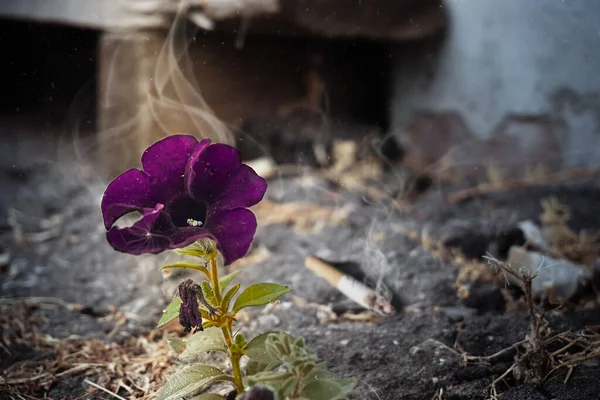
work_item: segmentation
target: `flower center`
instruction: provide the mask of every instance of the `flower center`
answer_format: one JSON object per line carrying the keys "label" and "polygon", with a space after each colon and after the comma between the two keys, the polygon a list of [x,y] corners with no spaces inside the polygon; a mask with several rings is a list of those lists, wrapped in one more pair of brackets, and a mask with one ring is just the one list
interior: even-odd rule
{"label": "flower center", "polygon": [[166,207],[166,212],[169,214],[174,225],[180,227],[185,227],[190,226],[197,227],[201,227],[206,224],[207,210],[206,205],[202,202],[197,202],[187,195],[182,195],[171,200]]}
{"label": "flower center", "polygon": [[202,226],[204,224],[200,221],[198,221],[191,218],[188,218],[187,221],[188,225],[196,227]]}

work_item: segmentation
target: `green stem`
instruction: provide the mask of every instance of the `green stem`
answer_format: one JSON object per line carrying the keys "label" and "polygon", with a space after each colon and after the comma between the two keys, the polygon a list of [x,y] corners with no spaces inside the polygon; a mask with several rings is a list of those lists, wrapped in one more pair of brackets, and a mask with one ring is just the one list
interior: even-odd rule
{"label": "green stem", "polygon": [[244,393],[244,387],[241,374],[240,363],[240,356],[238,355],[231,355],[231,360],[234,377],[235,384],[237,388],[239,394]]}
{"label": "green stem", "polygon": [[244,393],[244,387],[242,379],[240,364],[240,354],[234,354],[232,351],[233,343],[231,331],[231,326],[222,327],[222,331],[226,342],[229,347],[230,352],[230,356],[234,378],[235,384],[237,388],[239,394]]}
{"label": "green stem", "polygon": [[[226,320],[225,326],[220,326],[226,343],[229,349],[229,354],[232,366],[234,381],[239,394],[244,393],[244,388],[240,365],[240,361],[241,355],[236,353],[232,352],[233,345],[231,325],[231,321],[228,317]],[[221,295],[216,257],[216,253],[213,253],[209,260],[211,271],[211,277],[213,289],[213,293],[217,303],[220,304],[222,299]],[[226,309],[221,311],[226,312]]]}
{"label": "green stem", "polygon": [[219,281],[218,271],[216,257],[216,253],[214,253],[210,258],[211,275],[213,288],[213,293],[217,303],[217,305],[220,304],[222,299],[221,296]]}

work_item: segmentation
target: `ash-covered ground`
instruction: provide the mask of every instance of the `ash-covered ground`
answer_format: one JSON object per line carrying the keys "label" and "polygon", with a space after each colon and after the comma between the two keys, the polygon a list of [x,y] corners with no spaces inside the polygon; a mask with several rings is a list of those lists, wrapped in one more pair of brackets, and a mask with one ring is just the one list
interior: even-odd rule
{"label": "ash-covered ground", "polygon": [[[365,182],[361,190],[347,190],[322,174],[310,172],[271,179],[265,201],[254,209],[259,219],[259,227],[251,253],[233,267],[242,269],[239,279],[243,286],[261,280],[291,285],[293,290],[277,304],[240,316],[239,327],[248,334],[277,328],[302,337],[334,373],[359,379],[353,399],[489,399],[495,397],[512,400],[539,399],[600,399],[600,359],[591,358],[571,369],[569,364],[550,373],[541,384],[516,382],[512,372],[491,387],[492,382],[512,367],[517,351],[509,351],[489,360],[466,360],[464,355],[479,356],[494,354],[525,339],[529,328],[529,317],[520,291],[488,278],[469,282],[469,297],[460,296],[457,280],[466,267],[452,257],[443,257],[424,243],[423,238],[444,239],[472,256],[480,256],[503,240],[521,219],[539,220],[542,199],[554,196],[571,209],[570,225],[575,231],[600,228],[600,188],[595,179],[507,191],[475,197],[454,205],[446,201],[442,187],[435,185],[411,204],[399,206],[391,201],[404,188],[398,167],[392,167],[375,182]],[[0,226],[4,259],[0,272],[0,378],[0,398],[105,399],[114,398],[89,382],[128,398],[148,397],[178,361],[165,343],[168,336],[183,334],[175,325],[158,332],[152,331],[182,276],[164,277],[158,267],[177,256],[169,255],[135,257],[115,252],[106,242],[99,205],[106,182],[99,180],[92,164],[66,140],[59,143],[55,137],[10,131],[0,140]],[[375,317],[356,307],[335,289],[304,267],[305,257],[312,255],[343,264],[349,272],[388,287],[397,311],[394,317]],[[553,332],[576,332],[600,324],[599,301],[592,286],[567,305],[547,304],[546,318]],[[491,275],[480,270],[482,278]]]}

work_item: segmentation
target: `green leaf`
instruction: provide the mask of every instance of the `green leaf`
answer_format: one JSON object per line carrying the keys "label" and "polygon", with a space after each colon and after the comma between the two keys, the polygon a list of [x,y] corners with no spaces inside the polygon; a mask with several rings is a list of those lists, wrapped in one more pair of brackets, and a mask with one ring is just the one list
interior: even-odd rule
{"label": "green leaf", "polygon": [[246,347],[244,349],[244,354],[252,360],[263,363],[267,364],[275,361],[269,355],[266,350],[265,346],[265,342],[269,335],[278,332],[274,331],[271,331],[260,334],[247,343]]}
{"label": "green leaf", "polygon": [[246,345],[246,343],[244,335],[241,333],[237,333],[239,334],[235,335],[234,340],[235,344],[236,344],[241,347],[239,348],[244,348]]}
{"label": "green leaf", "polygon": [[161,270],[170,269],[178,269],[182,268],[187,269],[192,269],[200,271],[209,279],[210,279],[210,274],[207,268],[204,266],[192,263],[186,262],[178,262],[171,264],[165,265],[160,268]]}
{"label": "green leaf", "polygon": [[312,400],[324,400],[341,399],[345,398],[345,396],[340,385],[336,382],[328,380],[313,380],[303,387],[300,394]]}
{"label": "green leaf", "polygon": [[194,397],[189,400],[224,400],[224,397],[213,393],[206,393]]}
{"label": "green leaf", "polygon": [[225,311],[229,309],[229,305],[231,300],[235,294],[236,294],[240,287],[240,284],[236,284],[236,285],[229,289],[229,291],[224,295],[220,306],[221,310]]}
{"label": "green leaf", "polygon": [[291,290],[290,287],[272,283],[263,283],[259,284],[255,284],[250,286],[243,291],[236,300],[232,310],[236,312],[245,307],[260,306],[265,305],[277,299]]}
{"label": "green leaf", "polygon": [[342,394],[345,396],[351,393],[354,389],[356,385],[356,380],[352,378],[337,378],[336,382],[341,386],[342,390]]}
{"label": "green leaf", "polygon": [[177,253],[201,258],[207,258],[216,250],[215,243],[212,239],[208,238],[202,238],[197,241],[193,243],[186,247],[176,250]]}
{"label": "green leaf", "polygon": [[287,398],[287,396],[292,395],[296,386],[298,379],[296,376],[291,376],[285,380],[280,386],[277,391],[285,398]]}
{"label": "green leaf", "polygon": [[202,331],[198,331],[187,340],[187,345],[184,352],[178,357],[182,362],[187,363],[197,361],[198,357],[204,352],[211,351],[218,351],[227,352],[227,346],[224,340],[223,335],[220,329],[215,327],[210,327]]}
{"label": "green leaf", "polygon": [[158,323],[157,327],[160,328],[164,326],[175,319],[178,318],[180,309],[182,302],[180,298],[176,297],[167,307],[163,312],[163,314]]}
{"label": "green leaf", "polygon": [[225,291],[224,290],[228,285],[231,281],[237,277],[241,271],[242,270],[236,270],[231,273],[220,278],[219,280],[219,284],[221,291]]}
{"label": "green leaf", "polygon": [[266,371],[268,366],[269,366],[269,363],[266,363],[254,360],[249,360],[246,365],[245,370],[245,374],[248,375],[254,375],[260,372]]}
{"label": "green leaf", "polygon": [[219,325],[219,323],[218,322],[208,321],[204,321],[202,324],[203,329],[206,330],[207,328],[214,327],[218,327]]}
{"label": "green leaf", "polygon": [[202,329],[213,328],[211,327],[217,326],[218,328],[219,324],[218,322],[208,321],[204,321],[202,324]]}
{"label": "green leaf", "polygon": [[287,336],[292,341],[296,340],[293,336],[281,331],[272,331],[270,332],[266,332],[257,336],[248,343],[244,349],[244,353],[249,359],[246,369],[246,375],[252,375],[261,372],[271,371],[280,366],[282,363],[281,359],[277,357],[272,357],[267,350],[265,344],[270,335]]}
{"label": "green leaf", "polygon": [[202,281],[201,284],[202,291],[205,298],[212,306],[218,306],[218,304],[216,304],[216,300],[214,296],[214,293],[211,286],[210,286],[209,282],[205,281]]}
{"label": "green leaf", "polygon": [[177,338],[169,338],[167,341],[170,347],[178,354],[182,353],[186,348],[187,343],[185,340]]}
{"label": "green leaf", "polygon": [[251,375],[246,375],[243,379],[245,386],[253,386],[259,384],[267,385],[277,390],[283,385],[286,380],[293,376],[290,372],[284,371],[278,372],[270,371],[266,371]]}
{"label": "green leaf", "polygon": [[215,367],[204,365],[194,365],[182,369],[177,372],[168,379],[166,384],[160,390],[157,394],[156,400],[176,400],[193,395],[209,384],[219,381],[233,382],[233,378],[227,375],[223,372]]}
{"label": "green leaf", "polygon": [[337,383],[340,387],[341,390],[340,395],[340,399],[347,395],[351,393],[356,385],[356,380],[352,378],[342,378],[338,377],[333,373],[324,369],[325,364],[320,362],[309,374],[305,376],[304,380],[306,385],[313,381],[331,381]]}

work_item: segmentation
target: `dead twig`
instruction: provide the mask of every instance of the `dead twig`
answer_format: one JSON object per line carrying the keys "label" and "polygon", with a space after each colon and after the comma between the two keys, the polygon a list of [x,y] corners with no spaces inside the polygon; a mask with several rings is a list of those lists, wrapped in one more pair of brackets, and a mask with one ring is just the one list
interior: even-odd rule
{"label": "dead twig", "polygon": [[526,339],[521,341],[517,342],[510,346],[490,355],[486,356],[475,356],[469,355],[465,353],[461,354],[462,357],[465,362],[478,362],[489,363],[493,361],[494,359],[499,358],[505,355],[510,352],[515,351],[524,344],[526,343]]}
{"label": "dead twig", "polygon": [[490,385],[490,390],[493,397],[495,400],[497,397],[496,384],[497,384],[502,381],[513,371],[517,364],[513,364],[510,368],[505,371],[502,375],[495,379],[494,379]]}
{"label": "dead twig", "polygon": [[499,192],[507,191],[544,185],[563,182],[575,179],[583,178],[598,172],[600,169],[578,168],[572,168],[558,173],[546,175],[543,179],[533,181],[533,180],[510,179],[497,182],[487,182],[474,187],[458,191],[449,195],[447,200],[451,203],[458,203],[469,199],[473,197]]}
{"label": "dead twig", "polygon": [[461,350],[457,350],[452,348],[437,340],[429,339],[429,340],[434,342],[437,346],[444,349],[461,358],[465,364],[470,362],[473,363],[480,363],[489,364],[494,360],[503,356],[512,351],[516,351],[519,347],[526,343],[526,340],[521,341],[516,343],[493,354],[486,356],[474,356],[467,353]]}
{"label": "dead twig", "polygon": [[[514,344],[512,348],[522,347],[524,351],[504,373],[493,381],[490,387],[490,398],[496,398],[496,384],[503,381],[511,372],[516,380],[539,384],[545,381],[551,374],[560,369],[564,368],[568,369],[565,380],[567,382],[576,366],[588,360],[595,358],[600,358],[600,327],[588,327],[583,331],[575,333],[571,332],[563,332],[552,335],[544,317],[544,313],[534,304],[531,283],[536,276],[528,271],[517,271],[510,264],[504,263],[488,255],[484,257],[491,265],[500,270],[506,275],[510,275],[518,279],[522,285],[529,314],[530,324],[529,332],[524,340]],[[557,350],[549,351],[548,349],[557,345],[561,346]],[[502,351],[493,356],[503,353]]]}
{"label": "dead twig", "polygon": [[84,382],[108,394],[111,396],[120,400],[128,400],[107,389],[95,383],[90,381],[87,379],[85,379]]}
{"label": "dead twig", "polygon": [[84,307],[79,304],[69,303],[60,298],[46,297],[21,297],[19,298],[6,298],[0,299],[0,305],[14,305],[20,302],[24,303],[30,306],[37,305],[35,306],[55,305],[63,307],[70,311],[79,311]]}
{"label": "dead twig", "polygon": [[530,322],[530,330],[529,334],[523,343],[526,349],[525,354],[516,362],[520,365],[517,371],[524,371],[525,376],[516,379],[522,378],[527,381],[535,383],[540,383],[545,377],[548,367],[548,355],[544,343],[544,337],[545,333],[541,330],[546,326],[543,313],[537,307],[534,303],[532,291],[532,282],[536,275],[531,273],[527,270],[515,270],[510,264],[502,262],[490,255],[483,256],[490,265],[501,271],[506,275],[509,275],[517,279],[521,283],[525,296]]}
{"label": "dead twig", "polygon": [[439,388],[436,392],[434,396],[433,396],[431,400],[443,400],[444,389],[443,388]]}

